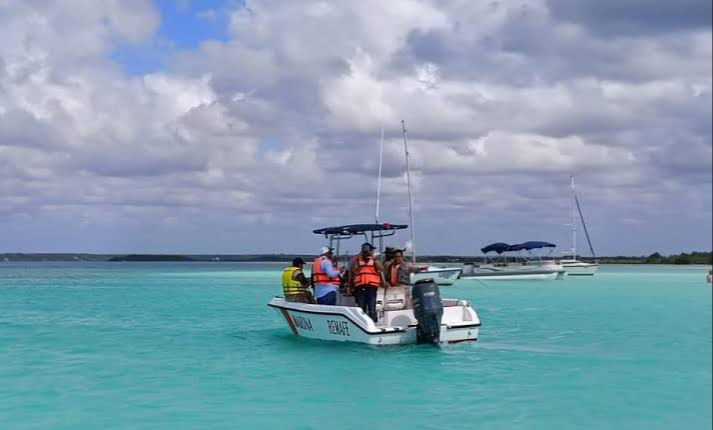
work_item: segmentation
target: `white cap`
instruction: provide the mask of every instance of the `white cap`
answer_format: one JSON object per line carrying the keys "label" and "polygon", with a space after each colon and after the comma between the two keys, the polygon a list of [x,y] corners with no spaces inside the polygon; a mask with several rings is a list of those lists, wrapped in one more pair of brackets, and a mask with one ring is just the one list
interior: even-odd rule
{"label": "white cap", "polygon": [[320,250],[320,256],[328,253],[333,251],[333,248],[327,247],[328,246],[323,246]]}

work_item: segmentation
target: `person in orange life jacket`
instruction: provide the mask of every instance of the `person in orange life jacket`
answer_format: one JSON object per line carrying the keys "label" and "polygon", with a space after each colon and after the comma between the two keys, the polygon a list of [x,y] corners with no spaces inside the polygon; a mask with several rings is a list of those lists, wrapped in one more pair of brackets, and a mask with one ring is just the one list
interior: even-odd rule
{"label": "person in orange life jacket", "polygon": [[314,288],[317,304],[326,305],[336,305],[337,297],[337,293],[341,282],[339,273],[333,260],[333,249],[328,247],[322,247],[320,251],[320,256],[314,260],[312,267],[312,283]]}
{"label": "person in orange life jacket", "polygon": [[350,271],[351,275],[351,281],[350,283],[353,287],[355,299],[359,307],[377,323],[378,318],[376,308],[377,294],[378,288],[382,286],[383,272],[383,268],[380,262],[374,258],[373,252],[375,248],[369,242],[362,245],[361,252],[356,258],[353,263]]}
{"label": "person in orange life jacket", "polygon": [[410,274],[425,271],[426,268],[415,267],[404,260],[403,250],[398,249],[393,252],[393,259],[386,265],[385,272],[385,277],[388,288],[389,287],[409,286],[411,284],[410,279]]}

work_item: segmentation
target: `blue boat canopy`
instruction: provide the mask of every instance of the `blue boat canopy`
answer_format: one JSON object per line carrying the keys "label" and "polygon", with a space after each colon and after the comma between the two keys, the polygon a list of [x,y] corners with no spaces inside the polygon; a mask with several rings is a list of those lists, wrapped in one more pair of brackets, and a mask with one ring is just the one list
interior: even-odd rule
{"label": "blue boat canopy", "polygon": [[512,246],[506,243],[495,243],[490,245],[489,245],[481,249],[481,253],[482,252],[485,254],[492,252],[497,252],[495,253],[501,254],[510,250],[511,247]]}
{"label": "blue boat canopy", "polygon": [[383,223],[385,224],[363,224],[329,227],[319,229],[312,231],[316,234],[325,235],[353,235],[371,232],[381,232],[401,230],[407,229],[408,225],[402,225]]}
{"label": "blue boat canopy", "polygon": [[511,246],[507,251],[514,251],[527,250],[527,251],[536,249],[549,248],[556,248],[556,245],[552,243],[539,241],[529,241],[524,243]]}
{"label": "blue boat canopy", "polygon": [[536,241],[530,241],[520,244],[510,245],[506,243],[496,243],[486,246],[480,250],[485,254],[489,254],[487,253],[494,252],[500,254],[507,252],[516,252],[524,250],[530,251],[531,250],[545,248],[556,248],[556,245],[548,242]]}

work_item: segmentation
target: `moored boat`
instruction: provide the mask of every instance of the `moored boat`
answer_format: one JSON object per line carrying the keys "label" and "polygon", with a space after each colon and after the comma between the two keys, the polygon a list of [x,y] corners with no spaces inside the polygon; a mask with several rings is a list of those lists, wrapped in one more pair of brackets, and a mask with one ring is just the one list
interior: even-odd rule
{"label": "moored boat", "polygon": [[594,276],[598,270],[599,264],[597,263],[591,263],[580,261],[576,259],[564,259],[560,262],[564,268],[570,276]]}
{"label": "moored boat", "polygon": [[[466,264],[461,279],[466,280],[491,280],[495,281],[510,280],[529,280],[546,281],[565,278],[567,274],[565,270],[559,262],[552,260],[544,260],[530,251],[546,248],[555,248],[553,243],[532,241],[520,244],[512,245],[500,242],[489,245],[481,249],[487,260],[482,264]],[[521,251],[526,251],[531,255],[527,257],[519,255]],[[496,253],[496,257],[489,256]]]}
{"label": "moored boat", "polygon": [[506,267],[484,266],[476,267],[472,265],[472,271],[468,264],[461,278],[464,281],[474,280],[489,281],[549,281],[557,279],[561,272],[554,270],[540,269],[531,267],[529,268],[521,268],[517,270],[512,270]]}
{"label": "moored boat", "polygon": [[[561,262],[568,274],[572,276],[594,276],[598,269],[599,265],[596,260],[596,256],[581,208],[578,197],[576,193],[574,176],[571,176],[572,210],[572,251]],[[577,247],[577,221],[578,215],[583,227],[592,256],[595,261],[591,263],[578,260]]]}
{"label": "moored boat", "polygon": [[428,266],[425,270],[411,275],[411,282],[414,284],[420,280],[433,279],[439,286],[452,286],[457,280],[461,278],[463,271],[463,269],[455,267],[442,267]]}

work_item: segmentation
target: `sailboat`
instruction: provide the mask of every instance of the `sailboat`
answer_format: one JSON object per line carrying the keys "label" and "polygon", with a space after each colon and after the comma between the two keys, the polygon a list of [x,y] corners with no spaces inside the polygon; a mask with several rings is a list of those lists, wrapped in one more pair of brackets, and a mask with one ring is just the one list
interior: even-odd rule
{"label": "sailboat", "polygon": [[[574,176],[572,174],[571,179],[572,203],[572,246],[571,255],[561,260],[561,263],[570,276],[594,276],[599,266],[596,260],[596,255],[593,248],[586,224],[584,219],[576,192]],[[579,215],[588,243],[592,256],[596,261],[592,263],[584,262],[577,259],[577,215]]]}

